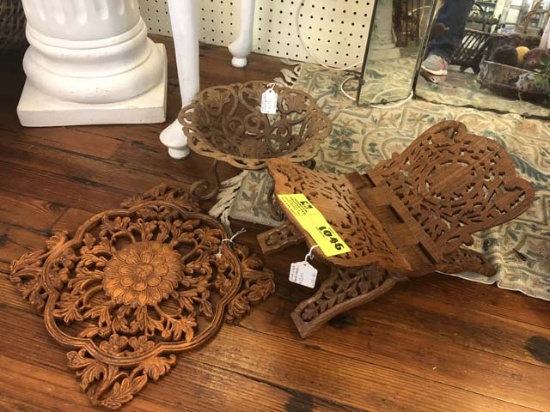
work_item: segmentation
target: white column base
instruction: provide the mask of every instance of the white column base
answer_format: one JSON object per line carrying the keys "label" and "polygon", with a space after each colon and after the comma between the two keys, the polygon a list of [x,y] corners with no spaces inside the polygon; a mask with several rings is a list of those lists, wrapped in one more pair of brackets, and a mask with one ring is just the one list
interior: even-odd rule
{"label": "white column base", "polygon": [[161,44],[155,44],[162,57],[165,68],[161,81],[153,88],[139,96],[114,103],[96,104],[84,104],[64,101],[42,93],[27,80],[24,87],[17,109],[19,120],[22,125],[28,127],[40,127],[101,124],[131,124],[162,123],[166,118],[167,75],[166,71],[167,63],[165,46]]}

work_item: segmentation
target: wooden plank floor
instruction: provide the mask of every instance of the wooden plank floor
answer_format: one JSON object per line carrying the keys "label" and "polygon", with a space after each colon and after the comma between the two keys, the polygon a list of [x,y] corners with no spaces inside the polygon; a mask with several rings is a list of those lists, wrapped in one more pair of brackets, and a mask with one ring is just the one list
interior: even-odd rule
{"label": "wooden plank floor", "polygon": [[[224,326],[218,336],[206,346],[187,355],[182,355],[172,372],[157,383],[150,383],[123,411],[396,411],[471,412],[550,411],[550,303],[496,288],[440,275],[429,276],[402,284],[382,298],[348,314],[304,341],[299,338],[290,319],[290,311],[309,292],[286,281],[289,262],[303,257],[306,251],[299,247],[265,259],[268,266],[277,271],[277,294],[252,312],[238,327]],[[117,207],[120,201],[162,182],[186,187],[206,173],[209,161],[192,154],[182,161],[171,160],[157,137],[165,125],[62,127],[29,129],[19,126],[15,110],[24,81],[20,53],[0,56],[0,271],[0,331],[0,411],[94,411],[72,372],[66,368],[66,350],[56,345],[44,329],[42,318],[20,297],[7,277],[10,261],[29,250],[42,247],[46,238],[58,229],[74,230],[84,219],[102,210]],[[255,79],[273,79],[284,65],[275,58],[253,55],[246,70],[231,68],[229,55],[225,48],[201,47],[201,87]],[[179,109],[179,91],[170,40],[165,40],[170,58],[168,119],[173,121]],[[252,229],[241,238],[257,251]],[[237,172],[226,166],[224,177]]]}

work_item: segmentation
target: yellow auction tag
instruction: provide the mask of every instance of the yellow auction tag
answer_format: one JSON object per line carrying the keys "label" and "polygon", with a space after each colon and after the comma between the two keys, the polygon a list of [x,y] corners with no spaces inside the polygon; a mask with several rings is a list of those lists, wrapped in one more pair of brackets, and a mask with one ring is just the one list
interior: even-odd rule
{"label": "yellow auction tag", "polygon": [[303,228],[313,239],[327,257],[333,256],[350,252],[350,248],[346,244],[329,224],[321,213],[307,198],[304,194],[279,194],[278,198],[296,219]]}

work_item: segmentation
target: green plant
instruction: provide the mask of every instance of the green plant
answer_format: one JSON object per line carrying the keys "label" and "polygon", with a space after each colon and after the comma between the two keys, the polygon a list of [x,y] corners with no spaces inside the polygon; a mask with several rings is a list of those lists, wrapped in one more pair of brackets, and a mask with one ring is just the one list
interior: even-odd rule
{"label": "green plant", "polygon": [[550,56],[546,56],[541,59],[541,65],[534,71],[538,74],[535,78],[535,86],[542,90],[548,90],[546,98],[543,105],[550,106]]}

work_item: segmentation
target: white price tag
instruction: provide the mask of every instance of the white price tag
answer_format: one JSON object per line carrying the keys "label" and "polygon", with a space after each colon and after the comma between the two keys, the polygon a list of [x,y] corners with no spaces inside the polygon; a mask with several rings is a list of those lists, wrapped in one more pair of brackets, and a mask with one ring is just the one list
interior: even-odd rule
{"label": "white price tag", "polygon": [[318,270],[306,261],[302,261],[300,262],[296,262],[291,264],[290,269],[290,274],[289,279],[291,282],[299,284],[314,289]]}
{"label": "white price tag", "polygon": [[278,94],[271,88],[267,89],[262,95],[261,104],[261,112],[264,114],[276,114],[277,110]]}

